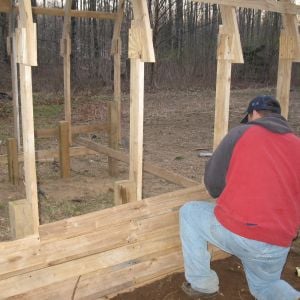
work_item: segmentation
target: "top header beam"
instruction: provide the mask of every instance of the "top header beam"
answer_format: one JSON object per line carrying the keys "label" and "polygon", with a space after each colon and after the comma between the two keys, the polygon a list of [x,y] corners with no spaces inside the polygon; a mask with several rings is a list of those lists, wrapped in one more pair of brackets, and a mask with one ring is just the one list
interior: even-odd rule
{"label": "top header beam", "polygon": [[[94,11],[87,11],[71,10],[70,15],[70,17],[88,18],[101,19],[111,20],[115,20],[117,15],[116,13],[110,13]],[[60,16],[64,17],[64,9],[56,8],[33,7],[32,7],[32,13],[36,15]],[[10,1],[6,0],[0,0],[0,12],[4,12],[8,13],[11,12],[12,8],[8,4],[10,5]],[[3,3],[1,2],[4,1]]]}
{"label": "top header beam", "polygon": [[272,0],[217,0],[192,0],[193,2],[208,3],[223,5],[226,5],[234,7],[241,7],[253,9],[257,9],[275,12],[279,13],[292,14],[300,14],[300,6],[299,6],[295,4]]}

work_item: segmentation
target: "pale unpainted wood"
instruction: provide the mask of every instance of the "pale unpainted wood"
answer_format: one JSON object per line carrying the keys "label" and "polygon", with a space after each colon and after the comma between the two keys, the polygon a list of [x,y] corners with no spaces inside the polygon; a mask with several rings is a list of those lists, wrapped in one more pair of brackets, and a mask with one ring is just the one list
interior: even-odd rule
{"label": "pale unpainted wood", "polygon": [[33,231],[32,214],[32,210],[30,202],[25,199],[21,199],[23,200],[10,201],[9,204],[9,216],[11,236],[14,239],[18,239],[23,238],[30,235]]}
{"label": "pale unpainted wood", "polygon": [[240,38],[239,30],[237,20],[236,12],[234,7],[220,5],[220,8],[222,20],[222,33],[224,34],[228,34],[232,40],[231,45],[230,44],[231,48],[230,54],[231,54],[232,63],[244,63],[243,54]]}
{"label": "pale unpainted wood", "polygon": [[[289,59],[280,58],[278,63],[277,84],[277,91],[276,96],[280,103],[281,107],[281,114],[288,120],[289,106],[290,87],[291,79],[292,65],[292,61],[293,60]],[[282,42],[280,45],[282,46]]]}
{"label": "pale unpainted wood", "polygon": [[[1,267],[0,276],[1,280],[14,276],[50,266],[61,264],[66,262],[103,252],[109,251],[116,248],[144,241],[148,239],[157,238],[170,234],[174,236],[178,236],[178,212],[171,212],[171,213],[143,219],[136,218],[132,220],[121,221],[117,224],[107,227],[82,235],[73,238],[35,244],[26,248],[22,247],[20,251],[17,247],[8,253],[4,252],[0,262]],[[14,211],[12,217],[16,215],[15,210],[20,216],[28,208],[20,205],[24,202],[22,199],[22,203],[16,202],[13,207]],[[18,224],[17,232],[23,233],[21,226],[22,221],[13,219],[14,223]],[[18,238],[23,237],[19,233]],[[16,204],[18,205],[15,209]]]}
{"label": "pale unpainted wood", "polygon": [[[146,161],[144,161],[143,166],[144,171],[152,174],[162,178],[170,182],[176,183],[177,185],[185,187],[189,187],[194,186],[200,184],[195,181],[167,170],[163,168]],[[75,141],[77,144],[82,145],[90,149],[109,156],[126,163],[129,163],[129,159],[128,154],[123,152],[114,150],[108,147],[98,144],[87,139],[81,138],[77,138]]]}
{"label": "pale unpainted wood", "polygon": [[168,236],[157,237],[125,246],[113,249],[112,250],[88,256],[61,264],[48,267],[6,279],[0,281],[0,294],[3,299],[23,293],[38,288],[69,279],[73,277],[82,275],[102,269],[110,268],[114,268],[115,266],[151,253],[157,251],[176,246],[179,244],[179,239],[167,232]]}
{"label": "pale unpainted wood", "polygon": [[[124,222],[137,217],[144,218],[162,214],[177,209],[187,201],[189,200],[204,199],[209,199],[207,192],[203,186],[200,185],[182,189],[146,199],[139,202],[135,202],[110,208],[105,210],[91,213],[47,224],[40,225],[39,229],[42,241],[46,242],[61,239],[69,238],[85,234],[89,232],[116,225],[120,223],[120,219]],[[115,214],[123,217],[121,218],[112,218]]]}
{"label": "pale unpainted wood", "polygon": [[31,66],[26,66],[21,64],[19,69],[20,71],[20,81],[21,103],[23,138],[24,164],[25,189],[26,191],[26,198],[31,204],[32,209],[33,225],[34,230],[32,234],[38,234],[39,218],[38,206],[37,187],[36,169],[35,160],[34,130],[33,112],[32,93],[32,87]]}
{"label": "pale unpainted wood", "polygon": [[136,189],[135,193],[136,197],[135,199],[129,199],[132,201],[140,201],[142,198],[142,181],[143,159],[143,129],[144,107],[144,63],[139,59],[133,59],[133,57],[130,61],[130,106],[130,136],[129,171],[129,180],[133,181]]}
{"label": "pale unpainted wood", "polygon": [[[147,5],[146,0],[132,0],[132,3],[134,19],[131,26],[132,32],[133,30],[135,35],[129,36],[129,42],[128,57],[134,59],[139,58],[143,62],[155,62],[155,57],[153,44],[152,33]],[[131,49],[138,53],[138,57],[137,55],[131,56]],[[134,38],[134,41],[131,39]]]}
{"label": "pale unpainted wood", "polygon": [[120,41],[120,35],[122,23],[124,15],[125,4],[125,0],[120,0],[118,4],[118,8],[116,18],[115,20],[113,34],[111,51],[111,55],[113,55],[119,52],[120,47],[118,44]]}
{"label": "pale unpainted wood", "polygon": [[24,65],[31,66],[37,66],[37,36],[36,25],[33,21],[32,17],[31,4],[30,0],[24,0],[19,2],[19,17],[20,15],[19,24],[19,28],[21,29],[22,41],[25,41],[19,49],[19,55],[20,63]]}
{"label": "pale unpainted wood", "polygon": [[116,181],[114,184],[114,202],[115,206],[131,202],[130,199],[131,198],[133,197],[131,193],[135,191],[134,186],[134,182],[130,182],[129,180],[123,180],[121,181]]}
{"label": "pale unpainted wood", "polygon": [[206,3],[210,3],[215,4],[232,6],[237,7],[241,7],[253,9],[257,9],[275,12],[280,13],[296,14],[300,14],[300,9],[299,5],[297,5],[290,3],[283,3],[283,1],[261,0],[192,0],[193,2]]}
{"label": "pale unpainted wood", "polygon": [[215,149],[219,144],[223,138],[227,133],[228,129],[229,111],[230,90],[231,78],[231,60],[227,58],[230,57],[231,50],[230,43],[230,36],[226,34],[219,34],[218,53],[217,71],[216,84],[216,91],[215,112],[214,133],[214,137],[213,148]]}
{"label": "pale unpainted wood", "polygon": [[9,180],[12,184],[17,185],[19,184],[19,166],[18,157],[17,140],[14,138],[8,138],[7,141],[7,150],[8,166],[8,170]]}
{"label": "pale unpainted wood", "polygon": [[70,126],[69,122],[65,121],[60,121],[59,124],[59,151],[60,165],[60,169],[61,177],[64,178],[70,177],[71,170],[70,165],[70,143],[69,139],[70,133],[69,135],[70,130]]}

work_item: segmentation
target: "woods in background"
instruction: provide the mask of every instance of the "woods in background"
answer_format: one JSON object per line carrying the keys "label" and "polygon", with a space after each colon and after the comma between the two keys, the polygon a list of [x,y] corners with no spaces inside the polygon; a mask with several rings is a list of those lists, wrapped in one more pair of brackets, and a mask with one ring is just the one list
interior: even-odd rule
{"label": "woods in background", "polygon": [[[148,5],[151,24],[153,31],[153,39],[157,63],[147,65],[146,74],[147,84],[153,87],[169,87],[194,85],[201,86],[214,86],[216,70],[216,53],[218,28],[221,21],[219,10],[217,5],[195,3],[187,0],[148,0]],[[281,19],[279,14],[250,9],[239,8],[237,12],[245,64],[234,66],[232,76],[233,83],[256,82],[271,84],[275,83],[277,72],[278,50]],[[108,86],[112,85],[113,72],[110,51],[113,28],[113,21],[107,20],[72,18],[72,86],[80,87],[85,85]],[[51,84],[59,89],[62,85],[62,60],[59,54],[59,43],[62,33],[63,17],[58,17],[37,15],[36,19],[38,30],[38,67],[34,71],[38,84],[45,87]],[[125,83],[129,80],[129,63],[127,59],[128,33],[132,16],[130,1],[126,1],[125,14],[121,33],[123,46],[122,51],[122,78]],[[73,0],[72,9],[108,12],[116,12],[118,4],[118,0]],[[0,14],[0,60],[9,64],[5,47],[8,23],[6,14]],[[32,5],[61,8],[65,5],[63,0],[32,0]]]}

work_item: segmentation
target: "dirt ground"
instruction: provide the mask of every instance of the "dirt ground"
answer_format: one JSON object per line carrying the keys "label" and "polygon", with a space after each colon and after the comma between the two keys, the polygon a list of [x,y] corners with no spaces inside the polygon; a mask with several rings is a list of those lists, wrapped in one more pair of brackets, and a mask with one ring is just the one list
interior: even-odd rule
{"label": "dirt ground", "polygon": [[[199,157],[200,151],[212,151],[212,142],[214,111],[214,92],[209,90],[195,90],[180,91],[160,91],[145,94],[144,139],[144,159],[172,171],[197,181],[201,181],[207,157]],[[128,166],[119,162],[119,175],[114,178],[108,176],[108,161],[106,156],[99,154],[94,155],[75,157],[71,158],[71,178],[60,180],[59,165],[57,160],[37,163],[37,170],[40,212],[40,220],[42,224],[85,213],[113,206],[113,187],[114,181],[128,178]],[[248,290],[240,262],[233,257],[222,261],[214,262],[213,267],[220,275],[221,292],[217,299],[252,299]],[[73,104],[73,123],[79,124],[97,121],[106,121],[106,102],[111,99],[111,94],[107,92],[100,94],[83,92],[78,95],[74,95]],[[175,274],[150,285],[142,287],[130,293],[119,295],[115,299],[141,299],[172,300],[187,299],[180,291],[180,286],[183,279],[183,274]],[[63,96],[58,94],[49,94],[45,95],[36,93],[34,97],[35,128],[47,128],[56,126],[57,122],[63,119]],[[0,173],[0,240],[8,240],[10,235],[8,216],[8,202],[24,198],[25,194],[22,179],[19,186],[14,186],[9,183],[6,164],[1,164]],[[232,90],[230,109],[230,128],[237,125],[249,100],[258,94],[275,94],[275,88],[252,88]],[[12,108],[11,101],[6,99],[0,99],[0,154],[6,154],[6,138],[12,135],[13,129]],[[178,189],[179,187],[164,180],[145,173],[143,181],[143,198]],[[290,123],[295,131],[300,135],[300,89],[293,89],[291,93]],[[129,140],[128,136],[129,128],[129,95],[124,93],[122,109],[122,151],[128,152]],[[295,274],[295,267],[300,265],[300,256],[292,251],[285,269],[284,277],[297,288],[300,289],[300,279]],[[57,139],[37,139],[36,144],[36,149],[57,149]],[[88,136],[97,142],[107,143],[107,136],[99,133],[95,133]],[[20,165],[21,172],[24,167]]]}

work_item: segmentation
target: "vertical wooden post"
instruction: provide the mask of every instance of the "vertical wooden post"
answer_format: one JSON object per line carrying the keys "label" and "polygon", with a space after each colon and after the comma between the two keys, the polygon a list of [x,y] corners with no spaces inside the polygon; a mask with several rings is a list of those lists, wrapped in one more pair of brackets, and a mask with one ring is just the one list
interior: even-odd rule
{"label": "vertical wooden post", "polygon": [[[298,20],[296,15],[288,14],[282,14],[283,28],[281,31],[280,37],[279,60],[278,64],[277,87],[277,98],[280,102],[282,111],[282,115],[286,118],[288,118],[289,106],[289,100],[291,80],[292,66],[292,62],[300,60],[300,37]],[[289,0],[282,0],[282,2],[292,2]]]}
{"label": "vertical wooden post", "polygon": [[8,51],[7,51],[10,56],[11,67],[12,87],[13,108],[14,124],[14,136],[17,140],[18,149],[20,149],[21,144],[20,131],[20,119],[19,104],[18,81],[17,57],[17,55],[16,36],[14,32],[15,30],[15,19],[16,15],[14,10],[13,8],[11,14],[10,12],[9,21],[9,36],[7,40]]}
{"label": "vertical wooden post", "polygon": [[69,135],[70,127],[68,122],[66,121],[60,121],[59,124],[59,148],[60,166],[61,176],[62,178],[66,178],[70,176],[70,150]]}
{"label": "vertical wooden post", "polygon": [[[111,148],[112,148],[118,151],[121,137],[121,49],[122,49],[120,36],[121,26],[123,18],[124,12],[125,0],[120,0],[119,2],[117,15],[114,26],[113,38],[112,39],[111,55],[113,55],[114,65],[114,98],[110,106],[109,119],[110,117],[110,131],[109,144]],[[108,158],[109,168],[109,174],[112,176],[117,176],[118,172],[117,165],[118,167],[118,162],[110,157]]]}
{"label": "vertical wooden post", "polygon": [[[71,62],[70,58],[71,52],[70,26],[71,19],[70,14],[72,4],[72,0],[66,0],[65,6],[63,31],[62,38],[60,42],[60,55],[63,57],[64,63],[64,105],[65,121],[69,122],[70,127],[72,126],[71,103]],[[69,140],[71,146],[72,143],[72,135],[70,129],[69,136]]]}
{"label": "vertical wooden post", "polygon": [[229,110],[230,91],[231,79],[231,61],[223,55],[230,52],[229,39],[228,35],[221,34],[219,37],[218,53],[217,74],[216,81],[216,93],[215,112],[214,135],[214,140],[213,145],[214,149],[216,148],[222,139],[226,134],[228,130]]}
{"label": "vertical wooden post", "polygon": [[142,200],[142,180],[143,158],[143,127],[144,93],[144,63],[139,59],[131,58],[130,93],[130,158],[129,177],[129,181],[133,181],[135,185],[136,195],[136,200]]}
{"label": "vertical wooden post", "polygon": [[[109,110],[110,118],[110,131],[109,144],[112,149],[118,150],[120,141],[121,131],[121,73],[121,39],[118,39],[117,47],[117,51],[114,55],[114,100],[110,104],[110,112]],[[112,176],[117,176],[118,172],[117,168],[118,164],[117,160],[113,159],[110,157],[108,158],[109,168],[109,174]]]}
{"label": "vertical wooden post", "polygon": [[222,20],[223,25],[220,26],[218,40],[218,45],[217,56],[218,60],[217,67],[216,90],[215,112],[214,135],[213,148],[215,149],[226,134],[228,130],[229,112],[230,91],[231,81],[231,73],[232,63],[242,63],[244,62],[239,32],[236,15],[235,8],[228,6],[220,5]]}
{"label": "vertical wooden post", "polygon": [[16,138],[8,138],[7,141],[7,148],[8,166],[9,176],[9,180],[12,184],[17,185],[19,184],[19,171],[18,154],[17,143]]}

